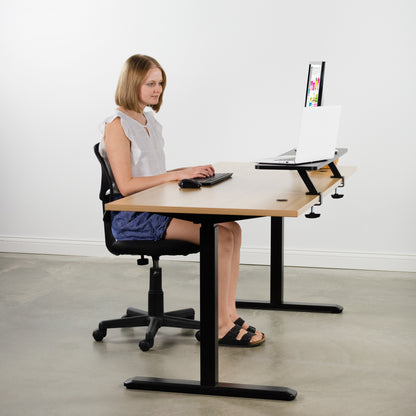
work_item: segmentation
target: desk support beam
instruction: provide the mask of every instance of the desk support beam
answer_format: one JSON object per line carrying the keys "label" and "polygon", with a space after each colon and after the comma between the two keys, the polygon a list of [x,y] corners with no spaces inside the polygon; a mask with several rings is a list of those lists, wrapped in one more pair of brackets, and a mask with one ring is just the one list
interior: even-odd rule
{"label": "desk support beam", "polygon": [[198,394],[279,400],[291,401],[295,399],[297,392],[287,387],[239,384],[218,382],[218,319],[217,304],[218,300],[217,267],[217,228],[216,223],[208,222],[202,222],[200,234],[201,249],[200,254],[200,293],[201,311],[200,315],[201,327],[200,363],[201,371],[201,381],[140,377],[134,377],[126,380],[124,384],[127,389],[133,389]]}
{"label": "desk support beam", "polygon": [[271,247],[270,270],[270,302],[243,300],[237,300],[236,304],[237,308],[272,310],[298,311],[309,312],[334,313],[342,313],[343,307],[335,304],[293,303],[284,301],[284,229],[283,218],[279,217],[271,217]]}
{"label": "desk support beam", "polygon": [[320,194],[317,190],[315,186],[310,178],[308,173],[307,171],[302,169],[298,169],[297,171],[300,176],[305,184],[308,190],[307,194],[310,195],[318,195]]}
{"label": "desk support beam", "polygon": [[332,162],[328,165],[331,170],[333,174],[332,178],[340,178],[344,179],[343,177],[340,173],[335,163],[336,162]]}

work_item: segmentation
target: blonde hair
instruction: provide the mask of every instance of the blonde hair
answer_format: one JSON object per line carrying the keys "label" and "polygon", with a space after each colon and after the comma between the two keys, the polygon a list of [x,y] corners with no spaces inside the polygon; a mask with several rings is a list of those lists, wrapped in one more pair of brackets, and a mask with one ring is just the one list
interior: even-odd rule
{"label": "blonde hair", "polygon": [[155,111],[158,112],[163,102],[163,95],[166,85],[166,76],[165,72],[159,63],[153,58],[149,56],[137,54],[128,58],[124,64],[119,77],[117,88],[116,87],[115,100],[116,104],[130,110],[140,113],[141,109],[139,103],[139,89],[149,70],[153,68],[157,68],[161,70],[162,76],[162,91],[157,104],[149,106]]}

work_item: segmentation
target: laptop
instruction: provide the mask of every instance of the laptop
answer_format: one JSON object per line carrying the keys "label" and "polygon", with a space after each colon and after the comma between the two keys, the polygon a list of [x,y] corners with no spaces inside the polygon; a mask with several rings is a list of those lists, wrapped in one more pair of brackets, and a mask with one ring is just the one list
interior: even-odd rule
{"label": "laptop", "polygon": [[278,156],[261,160],[257,163],[263,164],[292,165],[310,163],[330,159],[335,156],[338,134],[341,111],[341,106],[322,106],[318,107],[304,107],[302,115],[301,124],[298,142],[295,152],[287,152]]}

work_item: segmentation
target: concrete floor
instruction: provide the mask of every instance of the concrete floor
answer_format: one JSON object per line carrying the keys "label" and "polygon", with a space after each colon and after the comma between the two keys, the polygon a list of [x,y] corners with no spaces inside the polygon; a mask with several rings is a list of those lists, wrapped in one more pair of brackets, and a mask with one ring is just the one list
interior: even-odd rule
{"label": "concrete floor", "polygon": [[[123,380],[137,375],[172,378],[199,379],[199,345],[191,331],[161,328],[152,351],[139,351],[137,343],[144,335],[144,329],[111,329],[102,343],[95,342],[90,334],[100,320],[121,316],[128,305],[145,308],[149,268],[136,266],[133,258],[94,258],[34,255],[0,254],[0,415],[27,415],[202,415],[300,415],[305,416],[416,415],[416,359],[416,274],[345,270],[286,268],[286,300],[337,303],[345,307],[341,315],[309,313],[242,310],[240,315],[267,334],[267,341],[263,346],[251,349],[220,348],[220,381],[287,386],[299,391],[296,400],[289,402],[125,390]],[[191,306],[198,310],[199,277],[197,263],[162,261],[166,310]],[[266,299],[268,290],[268,268],[263,266],[241,266],[239,298]]]}

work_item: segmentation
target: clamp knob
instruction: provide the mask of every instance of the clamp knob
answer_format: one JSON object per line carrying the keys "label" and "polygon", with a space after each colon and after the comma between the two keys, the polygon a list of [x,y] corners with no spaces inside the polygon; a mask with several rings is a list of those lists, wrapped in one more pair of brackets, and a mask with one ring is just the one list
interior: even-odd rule
{"label": "clamp knob", "polygon": [[334,199],[340,199],[344,197],[344,195],[343,194],[339,194],[338,192],[338,188],[335,188],[335,191],[333,195],[332,193],[331,197]]}
{"label": "clamp knob", "polygon": [[311,207],[311,212],[309,214],[305,214],[305,217],[310,219],[314,219],[319,218],[321,214],[317,213],[314,212],[314,206]]}

